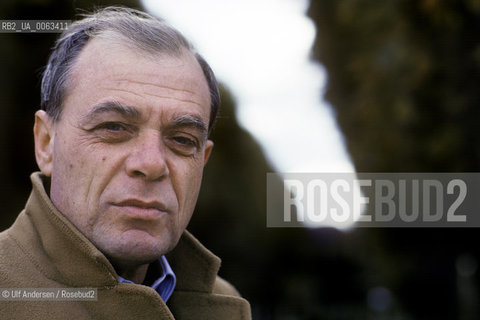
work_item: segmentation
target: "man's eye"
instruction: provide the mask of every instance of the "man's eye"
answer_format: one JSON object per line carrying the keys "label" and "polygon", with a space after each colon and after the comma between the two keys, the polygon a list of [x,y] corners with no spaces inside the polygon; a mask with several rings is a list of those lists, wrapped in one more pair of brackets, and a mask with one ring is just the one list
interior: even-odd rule
{"label": "man's eye", "polygon": [[170,137],[167,141],[169,147],[175,152],[182,155],[187,156],[191,156],[197,153],[199,149],[199,144],[198,144],[196,139],[181,135],[175,136],[177,135]]}
{"label": "man's eye", "polygon": [[129,140],[135,133],[135,128],[126,124],[119,122],[105,122],[98,125],[91,130],[96,136],[105,142],[110,143],[117,143]]}
{"label": "man's eye", "polygon": [[107,123],[103,123],[96,128],[99,129],[103,129],[111,131],[120,131],[127,130],[127,127],[124,125],[120,123],[112,122],[105,122]]}
{"label": "man's eye", "polygon": [[186,137],[180,136],[178,137],[174,137],[173,140],[178,143],[187,146],[191,146],[195,147],[196,145],[195,141]]}

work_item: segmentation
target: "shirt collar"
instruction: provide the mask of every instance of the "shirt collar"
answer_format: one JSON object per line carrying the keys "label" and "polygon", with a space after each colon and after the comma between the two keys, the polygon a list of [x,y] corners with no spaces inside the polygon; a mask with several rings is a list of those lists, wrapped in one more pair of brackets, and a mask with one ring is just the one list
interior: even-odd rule
{"label": "shirt collar", "polygon": [[[149,286],[153,289],[158,293],[164,302],[168,300],[172,294],[175,288],[176,281],[176,277],[165,256],[161,256],[157,261],[160,266],[160,270],[155,271],[154,277],[159,277]],[[133,282],[122,277],[118,276],[119,281],[123,283],[129,283],[133,284]]]}

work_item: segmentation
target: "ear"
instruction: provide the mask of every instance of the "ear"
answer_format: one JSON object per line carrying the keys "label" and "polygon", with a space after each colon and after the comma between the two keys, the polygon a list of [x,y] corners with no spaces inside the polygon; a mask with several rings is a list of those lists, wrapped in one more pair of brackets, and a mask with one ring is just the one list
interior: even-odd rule
{"label": "ear", "polygon": [[204,157],[204,167],[208,161],[209,158],[214,145],[213,141],[209,140],[207,140],[206,143]]}
{"label": "ear", "polygon": [[38,110],[35,115],[34,134],[35,149],[35,153],[37,164],[39,167],[43,174],[50,177],[52,172],[53,154],[53,140],[54,134],[53,125],[53,121],[47,113],[42,110]]}

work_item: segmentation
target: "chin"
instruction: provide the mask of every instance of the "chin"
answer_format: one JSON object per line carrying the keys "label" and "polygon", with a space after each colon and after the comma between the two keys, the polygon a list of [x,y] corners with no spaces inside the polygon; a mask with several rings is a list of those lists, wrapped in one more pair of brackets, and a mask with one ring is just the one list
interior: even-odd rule
{"label": "chin", "polygon": [[174,238],[172,234],[165,235],[161,238],[154,237],[144,231],[132,230],[125,233],[118,239],[113,239],[99,248],[112,262],[116,262],[140,265],[153,262],[174,248],[177,243],[178,239]]}

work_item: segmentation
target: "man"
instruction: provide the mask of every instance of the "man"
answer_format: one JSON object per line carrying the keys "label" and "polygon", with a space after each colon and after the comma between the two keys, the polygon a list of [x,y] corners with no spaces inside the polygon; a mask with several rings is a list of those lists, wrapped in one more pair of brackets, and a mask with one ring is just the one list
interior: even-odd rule
{"label": "man", "polygon": [[210,68],[178,31],[143,13],[129,9],[107,8],[73,24],[59,39],[51,55],[42,80],[42,109],[35,114],[34,134],[36,159],[41,172],[32,174],[33,191],[24,209],[11,228],[0,234],[0,288],[97,288],[98,301],[0,301],[0,313],[7,318],[79,319],[250,319],[249,303],[241,298],[232,286],[217,276],[220,261],[185,230],[193,212],[201,182],[203,169],[213,148],[213,142],[207,139],[219,108],[219,94],[215,78]]}

